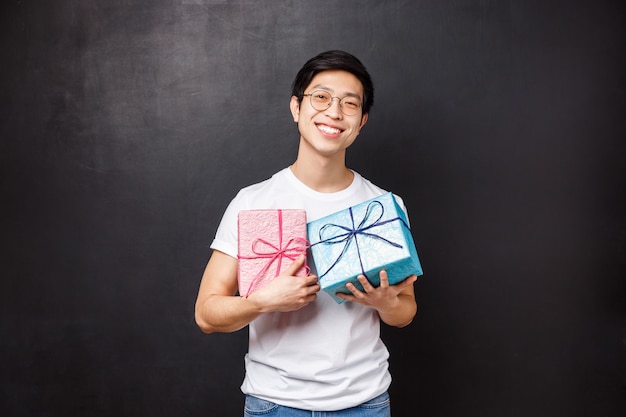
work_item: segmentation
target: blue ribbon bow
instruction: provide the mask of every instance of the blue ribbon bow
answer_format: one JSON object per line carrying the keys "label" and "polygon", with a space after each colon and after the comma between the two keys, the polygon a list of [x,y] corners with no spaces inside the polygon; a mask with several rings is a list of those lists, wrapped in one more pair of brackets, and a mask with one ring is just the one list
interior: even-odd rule
{"label": "blue ribbon bow", "polygon": [[[384,214],[384,205],[378,201],[371,201],[368,205],[364,216],[356,228],[352,207],[349,208],[349,211],[352,227],[331,223],[325,224],[319,231],[319,241],[311,245],[324,244],[329,245],[345,243],[341,253],[329,268],[322,274],[318,277],[322,278],[338,264],[347,251],[350,244],[354,239],[356,245],[359,262],[362,274],[366,276],[362,260],[359,246],[357,236],[362,235],[381,240],[388,244],[401,249],[403,246],[374,233],[368,232],[371,229],[395,221],[399,220],[408,228],[403,218],[397,217],[383,221],[381,221]],[[322,237],[326,231],[334,228],[341,229],[345,233],[340,233],[327,238]],[[380,208],[380,212],[377,218],[368,224],[368,221],[376,207]]]}

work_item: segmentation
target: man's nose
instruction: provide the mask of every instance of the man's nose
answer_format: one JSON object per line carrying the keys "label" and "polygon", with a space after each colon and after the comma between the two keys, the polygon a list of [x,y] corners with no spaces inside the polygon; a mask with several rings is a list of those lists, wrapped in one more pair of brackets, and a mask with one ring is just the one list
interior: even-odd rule
{"label": "man's nose", "polygon": [[[335,118],[340,117],[341,117],[342,113],[341,108],[341,99],[337,97],[332,97],[331,100],[330,104],[327,110],[326,110],[328,114]],[[336,105],[335,103],[335,99],[337,100]]]}

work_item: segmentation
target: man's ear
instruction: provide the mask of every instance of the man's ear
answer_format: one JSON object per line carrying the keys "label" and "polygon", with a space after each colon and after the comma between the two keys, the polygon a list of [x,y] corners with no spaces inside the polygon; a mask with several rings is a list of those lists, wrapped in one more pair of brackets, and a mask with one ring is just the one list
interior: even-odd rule
{"label": "man's ear", "polygon": [[368,119],[368,113],[366,113],[362,115],[361,124],[360,122],[359,131],[365,125]]}
{"label": "man's ear", "polygon": [[294,122],[298,123],[299,117],[300,107],[300,103],[297,97],[292,95],[290,103],[290,108],[293,118]]}

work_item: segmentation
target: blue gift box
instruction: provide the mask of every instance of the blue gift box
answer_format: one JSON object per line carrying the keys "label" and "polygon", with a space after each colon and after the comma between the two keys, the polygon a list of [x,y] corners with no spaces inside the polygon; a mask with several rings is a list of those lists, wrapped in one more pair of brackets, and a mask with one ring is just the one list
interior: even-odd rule
{"label": "blue gift box", "polygon": [[308,223],[307,228],[312,258],[323,290],[327,292],[339,303],[344,302],[335,293],[351,294],[346,285],[349,281],[362,291],[362,287],[357,278],[361,274],[365,275],[371,284],[376,287],[380,284],[379,272],[386,269],[390,285],[400,282],[412,275],[423,275],[421,266],[405,213],[397,203],[392,193],[387,193],[380,196],[325,217]]}

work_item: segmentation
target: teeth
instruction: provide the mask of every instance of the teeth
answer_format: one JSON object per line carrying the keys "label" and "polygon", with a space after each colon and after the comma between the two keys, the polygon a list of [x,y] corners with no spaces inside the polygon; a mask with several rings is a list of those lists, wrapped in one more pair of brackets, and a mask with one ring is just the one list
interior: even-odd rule
{"label": "teeth", "polygon": [[341,130],[324,125],[318,125],[318,128],[325,133],[330,134],[337,134],[341,132]]}

